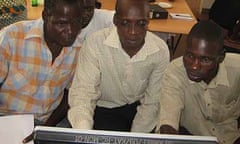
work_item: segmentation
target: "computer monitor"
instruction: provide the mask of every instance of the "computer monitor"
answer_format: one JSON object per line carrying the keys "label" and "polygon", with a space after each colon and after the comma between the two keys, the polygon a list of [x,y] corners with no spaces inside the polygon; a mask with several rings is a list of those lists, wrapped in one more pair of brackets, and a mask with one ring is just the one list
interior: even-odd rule
{"label": "computer monitor", "polygon": [[175,135],[155,134],[142,133],[126,132],[108,131],[96,130],[84,130],[68,128],[47,127],[41,126],[37,126],[34,130],[34,143],[37,144],[217,144],[217,139],[216,137],[206,136],[197,136]]}

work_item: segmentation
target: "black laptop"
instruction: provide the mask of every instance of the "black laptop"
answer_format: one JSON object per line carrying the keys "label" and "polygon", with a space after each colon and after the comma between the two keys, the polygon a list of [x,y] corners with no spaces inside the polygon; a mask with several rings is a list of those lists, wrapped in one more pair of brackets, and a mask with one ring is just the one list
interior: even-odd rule
{"label": "black laptop", "polygon": [[217,139],[216,137],[204,136],[196,136],[176,135],[151,134],[142,133],[124,132],[109,131],[93,130],[83,130],[68,128],[46,127],[41,126],[37,126],[34,130],[34,143],[37,144],[217,144]]}

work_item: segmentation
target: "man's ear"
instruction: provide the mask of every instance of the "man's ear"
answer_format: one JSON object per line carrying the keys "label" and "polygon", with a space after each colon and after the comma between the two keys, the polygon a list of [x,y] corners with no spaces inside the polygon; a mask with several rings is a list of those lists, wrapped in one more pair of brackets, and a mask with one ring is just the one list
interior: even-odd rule
{"label": "man's ear", "polygon": [[114,25],[117,25],[118,21],[117,23],[118,20],[117,19],[116,12],[113,17],[113,21]]}
{"label": "man's ear", "polygon": [[222,63],[225,57],[225,50],[224,49],[220,52],[219,59],[218,57],[219,61],[218,59],[219,63]]}
{"label": "man's ear", "polygon": [[47,19],[47,13],[44,9],[42,12],[42,17],[43,21],[46,21]]}

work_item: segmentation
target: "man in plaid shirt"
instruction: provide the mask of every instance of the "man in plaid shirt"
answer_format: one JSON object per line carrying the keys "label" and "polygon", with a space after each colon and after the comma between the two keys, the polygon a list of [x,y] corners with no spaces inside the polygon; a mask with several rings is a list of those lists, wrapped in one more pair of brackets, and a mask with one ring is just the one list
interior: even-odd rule
{"label": "man in plaid shirt", "polygon": [[52,125],[56,125],[63,117],[64,119],[68,107],[66,93],[64,94],[64,90],[68,88],[72,79],[76,64],[76,58],[81,46],[78,36],[82,27],[81,22],[83,10],[82,0],[49,0],[44,2],[44,7],[42,19],[30,21],[23,21],[4,28],[0,32],[0,114],[32,113],[35,117],[35,124]]}

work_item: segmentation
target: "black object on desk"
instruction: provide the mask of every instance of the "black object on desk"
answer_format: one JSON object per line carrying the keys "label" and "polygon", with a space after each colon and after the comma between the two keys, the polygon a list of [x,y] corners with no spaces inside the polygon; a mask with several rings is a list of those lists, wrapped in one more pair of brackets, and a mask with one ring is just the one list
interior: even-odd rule
{"label": "black object on desk", "polygon": [[150,19],[167,19],[168,17],[168,11],[160,6],[156,4],[150,4],[150,10],[149,15]]}

